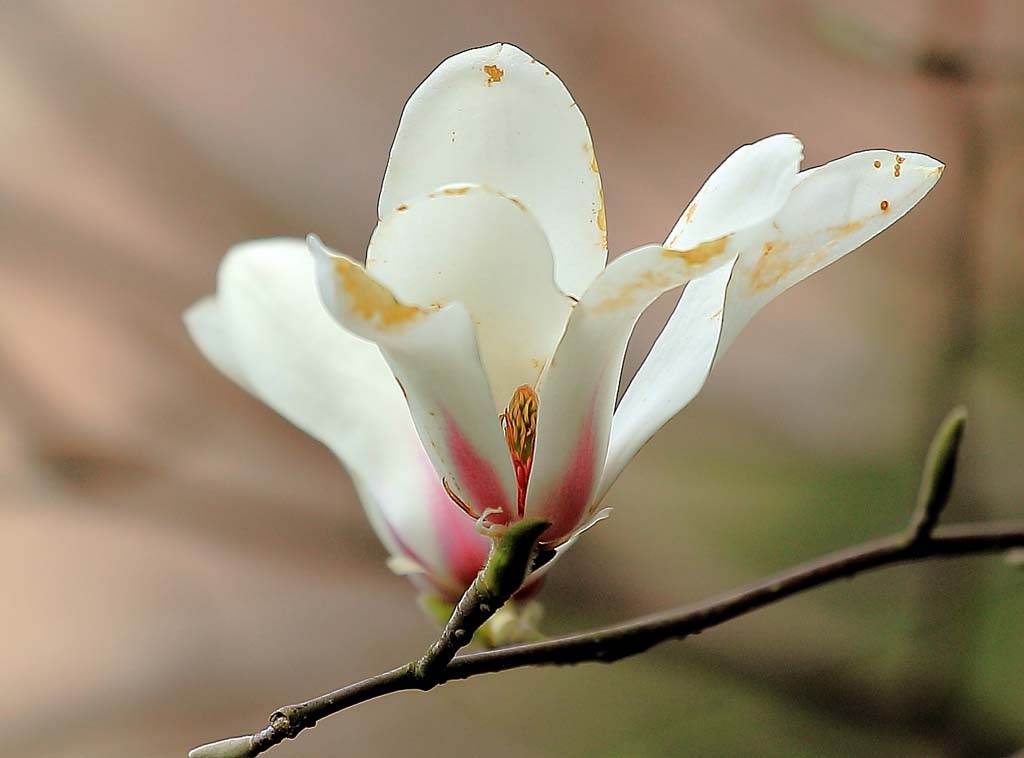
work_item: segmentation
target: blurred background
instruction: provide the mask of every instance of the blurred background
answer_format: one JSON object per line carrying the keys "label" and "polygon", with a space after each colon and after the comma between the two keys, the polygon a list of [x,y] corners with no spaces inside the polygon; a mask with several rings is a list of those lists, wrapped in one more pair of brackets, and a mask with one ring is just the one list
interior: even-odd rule
{"label": "blurred background", "polygon": [[[1024,435],[1024,5],[1014,0],[938,0],[822,2],[376,2],[12,0],[0,4],[0,435],[3,642],[0,646],[0,755],[23,758],[181,756],[193,745],[259,728],[273,709],[387,668],[418,654],[434,632],[415,608],[412,587],[389,572],[344,471],[328,452],[221,377],[189,343],[181,310],[213,288],[216,265],[231,243],[261,236],[318,233],[357,256],[366,247],[390,142],[406,97],[438,62],[459,50],[503,39],[523,47],[560,74],[587,115],[602,164],[612,252],[662,238],[708,173],[736,146],[784,130],[804,139],[808,167],[863,148],[929,152],[949,165],[941,184],[893,230],[769,306],[741,336],[700,397],[644,449],[609,496],[615,518],[588,534],[548,581],[546,631],[567,631],[701,599],[818,554],[898,529],[907,518],[928,437],[951,404],[966,401],[972,414],[950,521],[1021,516]],[[515,672],[367,703],[274,750],[273,756],[835,756],[1006,756],[1024,747],[1024,575],[992,557],[890,569],[785,602],[701,636],[610,667]],[[673,304],[668,299],[641,323],[626,369],[633,371]]]}

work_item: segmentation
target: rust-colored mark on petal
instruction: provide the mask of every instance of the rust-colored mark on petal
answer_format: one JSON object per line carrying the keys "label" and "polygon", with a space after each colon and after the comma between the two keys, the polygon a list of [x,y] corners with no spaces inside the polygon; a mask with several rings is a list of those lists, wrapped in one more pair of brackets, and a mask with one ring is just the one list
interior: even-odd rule
{"label": "rust-colored mark on petal", "polygon": [[583,146],[584,151],[588,156],[590,160],[590,169],[595,175],[599,175],[599,169],[595,153],[592,144],[589,142],[585,142]]}
{"label": "rust-colored mark on petal", "polygon": [[680,258],[692,266],[704,265],[723,252],[731,234],[716,239],[704,242],[691,249],[681,251],[668,248],[663,249],[663,256],[671,258]]}
{"label": "rust-colored mark on petal", "polygon": [[882,200],[880,204],[880,207],[883,212],[885,212],[889,210],[889,201],[887,200]]}
{"label": "rust-colored mark on petal", "polygon": [[454,187],[447,187],[442,190],[442,194],[450,196],[459,196],[467,194],[473,188],[469,186],[456,186]]}
{"label": "rust-colored mark on petal", "polygon": [[864,225],[864,221],[860,220],[854,220],[845,224],[836,226],[828,227],[827,231],[832,234],[840,236],[846,236],[860,229]]}
{"label": "rust-colored mark on petal", "polygon": [[489,86],[500,82],[504,75],[504,70],[493,64],[488,64],[483,66],[483,70],[487,75],[488,78],[486,84]]}
{"label": "rust-colored mark on petal", "polygon": [[599,202],[595,217],[595,221],[601,235],[602,246],[607,250],[607,224],[603,188],[599,186]]}
{"label": "rust-colored mark on petal", "polygon": [[479,514],[475,512],[473,508],[455,492],[448,482],[446,478],[442,478],[442,485],[450,500],[460,508],[465,513],[475,520],[479,518]]}
{"label": "rust-colored mark on petal", "polygon": [[400,304],[390,291],[370,277],[356,264],[343,258],[337,258],[334,262],[334,270],[337,282],[347,297],[352,311],[358,316],[367,321],[376,321],[380,327],[386,328],[399,326],[415,320],[425,314],[418,307]]}
{"label": "rust-colored mark on petal", "polygon": [[689,206],[685,209],[684,215],[685,223],[691,223],[695,212],[697,207],[696,202],[691,202]]}
{"label": "rust-colored mark on petal", "polygon": [[902,164],[905,160],[906,159],[902,156],[898,155],[897,154],[895,159],[897,164]]}
{"label": "rust-colored mark on petal", "polygon": [[514,196],[503,194],[505,193],[497,193],[502,197],[510,202],[514,205],[521,211],[525,213],[528,212],[526,205],[518,198]]}
{"label": "rust-colored mark on petal", "polygon": [[[635,303],[638,296],[647,295],[656,291],[664,291],[679,283],[676,279],[667,273],[648,269],[638,276],[624,283],[613,293],[609,294],[596,304],[594,310],[599,313],[612,311],[631,306]],[[663,253],[667,256],[680,256],[679,251],[671,251],[666,249]]]}
{"label": "rust-colored mark on petal", "polygon": [[396,212],[403,212],[409,209],[409,206],[406,204],[402,204],[398,206],[395,208]]}
{"label": "rust-colored mark on petal", "polygon": [[879,169],[880,169],[882,165],[881,161],[877,160],[876,159],[873,163],[874,168]]}
{"label": "rust-colored mark on petal", "polygon": [[750,283],[753,290],[760,291],[772,287],[794,270],[796,264],[781,254],[788,248],[788,243],[780,240],[765,243],[761,255],[750,274]]}

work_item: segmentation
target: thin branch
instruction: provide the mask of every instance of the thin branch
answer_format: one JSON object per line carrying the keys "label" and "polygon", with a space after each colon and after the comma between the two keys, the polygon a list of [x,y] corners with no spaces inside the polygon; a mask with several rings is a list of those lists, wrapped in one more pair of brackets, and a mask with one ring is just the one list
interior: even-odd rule
{"label": "thin branch", "polygon": [[319,720],[360,703],[399,691],[424,689],[455,680],[527,666],[568,665],[590,661],[611,662],[643,652],[663,642],[696,634],[801,592],[864,572],[895,564],[1024,548],[1024,521],[945,527],[919,535],[904,532],[827,555],[759,582],[699,604],[589,632],[539,642],[455,657],[445,668],[431,668],[425,680],[414,662],[305,702],[280,709],[272,716],[270,725],[258,733],[205,746],[190,753],[191,758],[250,758],[316,724]]}

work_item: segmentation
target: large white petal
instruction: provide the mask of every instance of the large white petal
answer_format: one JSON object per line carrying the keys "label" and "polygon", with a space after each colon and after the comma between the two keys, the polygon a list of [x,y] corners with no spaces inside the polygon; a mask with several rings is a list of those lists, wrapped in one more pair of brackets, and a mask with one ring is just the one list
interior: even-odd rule
{"label": "large white petal", "polygon": [[661,294],[729,261],[736,254],[730,237],[720,237],[685,251],[671,250],[652,244],[617,257],[595,280],[574,309],[560,343],[539,384],[538,424],[533,466],[527,493],[526,516],[547,518],[552,524],[544,541],[556,543],[568,537],[589,516],[604,463],[617,385],[629,336],[642,311]]}
{"label": "large white petal", "polygon": [[499,524],[515,515],[517,488],[510,458],[480,358],[470,314],[460,302],[438,308],[427,308],[401,303],[390,290],[351,259],[328,250],[315,236],[307,240],[315,258],[320,295],[329,312],[348,330],[377,344],[405,393],[414,422],[430,458],[445,483],[477,516],[493,510],[498,513],[490,520]]}
{"label": "large white petal", "polygon": [[475,326],[478,344],[494,399],[495,413],[503,411],[516,388],[524,384],[534,387],[562,332],[572,303],[554,284],[552,254],[543,230],[521,201],[488,188],[475,185],[450,185],[402,204],[379,224],[370,243],[366,267],[372,276],[390,289],[399,300],[426,308],[458,302],[466,307]]}
{"label": "large white petal", "polygon": [[605,265],[607,254],[603,197],[592,142],[584,117],[561,81],[545,66],[511,44],[498,44],[470,50],[447,59],[421,84],[406,105],[391,152],[379,202],[379,216],[384,219],[399,206],[442,185],[465,182],[488,185],[517,196],[538,216],[556,255],[555,278],[562,290],[578,297]]}
{"label": "large white petal", "polygon": [[[761,307],[796,283],[860,246],[908,212],[938,181],[944,165],[925,155],[877,150],[857,153],[800,173],[783,207],[743,250],[728,276],[722,270],[692,282],[621,402],[615,416],[608,459],[601,487],[602,495],[641,446],[698,393],[712,365]],[[742,185],[736,185],[736,202],[743,202]]]}
{"label": "large white petal", "polygon": [[217,295],[200,301],[185,313],[187,328],[205,355],[224,373],[333,451],[349,470],[374,529],[391,555],[415,560],[434,581],[457,586],[466,570],[451,548],[452,539],[478,540],[476,556],[486,556],[487,539],[475,534],[472,521],[451,504],[421,444],[399,386],[376,346],[343,330],[322,307],[316,287],[313,262],[303,240],[281,239],[246,243],[230,250],[219,270]]}

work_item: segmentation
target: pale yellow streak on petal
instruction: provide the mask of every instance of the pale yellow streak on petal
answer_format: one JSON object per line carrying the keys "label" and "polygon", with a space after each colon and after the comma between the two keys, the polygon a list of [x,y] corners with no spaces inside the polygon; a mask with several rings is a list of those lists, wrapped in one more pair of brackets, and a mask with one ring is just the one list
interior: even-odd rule
{"label": "pale yellow streak on petal", "polygon": [[414,321],[427,313],[420,308],[399,303],[389,290],[374,280],[358,265],[344,258],[336,258],[333,263],[336,284],[345,295],[352,312],[366,321],[374,321],[382,328],[396,327]]}

